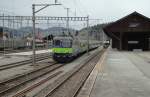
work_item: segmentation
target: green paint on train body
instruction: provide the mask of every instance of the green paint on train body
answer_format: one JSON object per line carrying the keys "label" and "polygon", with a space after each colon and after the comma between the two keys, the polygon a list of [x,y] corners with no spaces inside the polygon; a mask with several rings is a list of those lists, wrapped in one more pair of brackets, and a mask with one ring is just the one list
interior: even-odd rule
{"label": "green paint on train body", "polygon": [[61,54],[69,53],[69,54],[73,53],[73,48],[53,48],[52,51],[54,53],[63,53]]}

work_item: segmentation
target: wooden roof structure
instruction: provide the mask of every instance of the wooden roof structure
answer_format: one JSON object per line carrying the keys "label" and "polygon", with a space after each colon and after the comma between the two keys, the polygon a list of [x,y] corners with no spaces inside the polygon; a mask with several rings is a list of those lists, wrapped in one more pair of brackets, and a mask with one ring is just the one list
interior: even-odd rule
{"label": "wooden roof structure", "polygon": [[150,18],[147,17],[135,11],[135,12],[132,13],[120,19],[115,22],[109,24],[103,28],[104,32],[109,36],[112,37],[111,33],[112,35],[112,33],[123,32],[131,32],[129,33],[136,32],[149,32],[150,34]]}
{"label": "wooden roof structure", "polygon": [[150,50],[150,44],[149,46],[150,42],[150,18],[147,17],[137,12],[134,12],[118,20],[107,25],[103,28],[104,32],[111,38],[112,38],[112,48],[116,48],[120,50],[131,50],[135,49]]}

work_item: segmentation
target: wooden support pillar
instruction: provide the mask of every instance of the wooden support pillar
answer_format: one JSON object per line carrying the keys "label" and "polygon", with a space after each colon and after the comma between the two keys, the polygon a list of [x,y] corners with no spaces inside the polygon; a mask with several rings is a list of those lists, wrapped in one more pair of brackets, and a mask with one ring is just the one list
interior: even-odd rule
{"label": "wooden support pillar", "polygon": [[122,32],[120,32],[120,43],[119,41],[120,45],[119,49],[122,50]]}

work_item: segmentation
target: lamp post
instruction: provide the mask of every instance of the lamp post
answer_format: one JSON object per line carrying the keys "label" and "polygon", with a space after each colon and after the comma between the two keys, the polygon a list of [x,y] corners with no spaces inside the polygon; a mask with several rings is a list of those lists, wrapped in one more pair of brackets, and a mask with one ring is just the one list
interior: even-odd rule
{"label": "lamp post", "polygon": [[[32,65],[34,65],[36,61],[35,58],[35,23],[36,17],[35,19],[35,14],[48,7],[49,6],[57,5],[61,5],[62,4],[57,4],[57,1],[56,3],[57,0],[55,0],[55,4],[32,4],[32,15],[33,29],[33,33],[32,31],[33,39],[33,43],[32,48],[33,52],[32,59]],[[43,7],[37,10],[35,10],[36,5],[37,6],[41,6]]]}

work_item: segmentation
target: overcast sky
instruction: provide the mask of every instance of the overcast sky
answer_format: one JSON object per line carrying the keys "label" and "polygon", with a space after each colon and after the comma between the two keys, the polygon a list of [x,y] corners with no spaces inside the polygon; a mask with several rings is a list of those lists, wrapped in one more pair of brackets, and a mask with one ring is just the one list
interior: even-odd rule
{"label": "overcast sky", "polygon": [[[71,9],[70,14],[70,16],[74,16],[75,14],[75,9],[76,11],[76,16],[85,16],[89,15],[91,19],[103,19],[99,22],[105,22],[114,21],[135,11],[136,11],[148,17],[150,17],[150,0],[57,0],[63,4],[63,6],[52,6],[38,13],[37,15],[56,16],[66,16],[66,11],[64,8],[64,7],[68,7]],[[32,9],[31,5],[34,3],[52,3],[55,1],[53,0],[1,0],[0,7],[0,11],[5,11],[17,14],[18,15],[32,15]]]}

